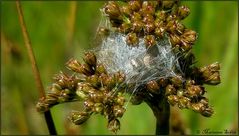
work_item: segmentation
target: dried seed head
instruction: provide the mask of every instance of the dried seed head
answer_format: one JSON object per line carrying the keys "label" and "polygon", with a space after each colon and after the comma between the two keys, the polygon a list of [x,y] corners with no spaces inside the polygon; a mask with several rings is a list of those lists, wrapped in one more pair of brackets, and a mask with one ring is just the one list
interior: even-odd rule
{"label": "dried seed head", "polygon": [[186,97],[180,97],[178,103],[178,107],[182,109],[182,108],[186,108],[189,107],[190,103],[190,99]]}
{"label": "dried seed head", "polygon": [[187,93],[189,97],[193,98],[194,97],[198,97],[204,94],[205,93],[204,88],[200,87],[202,86],[196,85],[191,85],[187,87]]}
{"label": "dried seed head", "polygon": [[205,109],[201,112],[202,115],[206,117],[210,117],[214,112],[212,108],[209,107]]}
{"label": "dried seed head", "polygon": [[177,103],[178,103],[179,99],[180,98],[176,95],[170,95],[168,96],[167,96],[169,104],[173,106]]}
{"label": "dried seed head", "polygon": [[75,59],[71,59],[66,63],[66,67],[71,70],[75,72],[81,73],[80,72],[80,68],[81,66],[80,62],[79,62]]}
{"label": "dried seed head", "polygon": [[175,3],[175,1],[174,0],[170,0],[168,1],[163,1],[162,3],[162,7],[165,9],[171,9]]}
{"label": "dried seed head", "polygon": [[220,77],[220,72],[219,74],[220,66],[218,62],[215,63],[211,64],[211,65],[200,68],[200,72],[202,73],[202,78],[205,80],[203,80],[206,84],[215,85],[219,84],[221,82]]}
{"label": "dried seed head", "polygon": [[196,41],[197,37],[197,33],[196,32],[192,30],[186,29],[182,35],[181,38],[184,39],[184,42],[192,44]]}

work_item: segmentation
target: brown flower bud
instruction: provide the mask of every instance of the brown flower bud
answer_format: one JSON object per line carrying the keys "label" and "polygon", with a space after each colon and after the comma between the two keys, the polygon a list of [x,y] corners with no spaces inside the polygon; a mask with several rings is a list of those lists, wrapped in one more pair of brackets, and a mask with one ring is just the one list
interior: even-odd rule
{"label": "brown flower bud", "polygon": [[126,40],[127,44],[135,46],[136,45],[139,43],[139,40],[136,34],[137,33],[129,33],[127,36]]}
{"label": "brown flower bud", "polygon": [[158,38],[163,38],[164,37],[165,29],[162,27],[159,28],[158,26],[155,30],[155,32],[154,32],[156,36],[160,37]]}
{"label": "brown flower bud", "polygon": [[180,98],[176,95],[170,95],[168,96],[167,96],[169,104],[173,106],[177,103],[178,103],[179,99]]}
{"label": "brown flower bud", "polygon": [[41,97],[36,105],[36,108],[38,112],[43,112],[48,111],[50,107],[49,108],[49,104],[45,103],[45,99],[43,96],[42,99]]}
{"label": "brown flower bud", "polygon": [[134,1],[130,1],[128,2],[129,8],[133,10],[133,11],[137,11],[141,8],[141,4],[140,1],[136,0]]}
{"label": "brown flower bud", "polygon": [[61,86],[55,83],[53,83],[51,88],[51,92],[56,93],[60,93],[61,89],[62,90]]}
{"label": "brown flower bud", "polygon": [[122,12],[124,15],[129,17],[131,15],[132,11],[133,10],[131,10],[129,5],[124,5],[120,7],[121,14]]}
{"label": "brown flower bud", "polygon": [[83,123],[89,119],[90,115],[88,112],[71,112],[69,118],[74,124],[79,125],[83,124]]}
{"label": "brown flower bud", "polygon": [[147,35],[144,37],[145,45],[146,43],[146,48],[154,46],[156,44],[156,40],[154,36],[155,35]]}
{"label": "brown flower bud", "polygon": [[81,73],[87,76],[93,75],[94,74],[94,70],[87,64],[81,64],[79,68],[79,73]]}
{"label": "brown flower bud", "polygon": [[162,78],[160,80],[159,78],[158,84],[163,87],[166,87],[168,84],[168,79]]}
{"label": "brown flower bud", "polygon": [[96,57],[94,53],[92,52],[86,52],[84,57],[83,58],[83,59],[85,62],[86,63],[90,66],[95,67],[96,65]]}
{"label": "brown flower bud", "polygon": [[84,100],[88,97],[83,91],[77,90],[76,93],[80,100]]}
{"label": "brown flower bud", "polygon": [[104,11],[110,18],[114,19],[118,19],[121,14],[117,3],[114,1],[109,1],[104,7]]}
{"label": "brown flower bud", "polygon": [[189,8],[185,6],[182,6],[178,8],[178,15],[180,19],[183,19],[187,17],[190,13],[190,9]]}
{"label": "brown flower bud", "polygon": [[192,109],[197,112],[201,112],[204,108],[204,105],[201,103],[192,103],[191,106]]}
{"label": "brown flower bud", "polygon": [[103,93],[99,91],[95,91],[94,93],[90,93],[89,96],[92,101],[96,103],[98,103],[103,102],[104,96],[104,94]]}
{"label": "brown flower bud", "polygon": [[167,85],[165,94],[166,96],[171,95],[176,95],[177,94],[176,90],[173,85]]}
{"label": "brown flower bud", "polygon": [[121,106],[117,105],[113,107],[113,111],[114,115],[116,118],[121,117],[122,117],[126,109]]}
{"label": "brown flower bud", "polygon": [[90,83],[84,83],[80,82],[77,84],[77,88],[76,91],[81,91],[87,93],[89,93],[89,90],[93,89],[93,88]]}
{"label": "brown flower bud", "polygon": [[120,129],[120,123],[118,119],[112,119],[114,120],[110,120],[108,123],[107,128],[111,131],[115,133]]}
{"label": "brown flower bud", "polygon": [[148,91],[155,94],[159,94],[160,92],[160,87],[156,81],[155,80],[151,80],[153,81],[150,81],[146,84]]}

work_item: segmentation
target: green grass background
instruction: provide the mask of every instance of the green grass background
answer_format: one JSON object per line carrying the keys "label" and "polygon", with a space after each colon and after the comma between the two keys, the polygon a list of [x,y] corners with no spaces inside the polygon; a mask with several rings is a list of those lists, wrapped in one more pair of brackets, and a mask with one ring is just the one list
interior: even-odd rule
{"label": "green grass background", "polygon": [[[190,16],[183,21],[187,27],[197,31],[199,35],[198,40],[194,46],[193,52],[195,53],[198,62],[197,65],[202,66],[218,61],[221,65],[221,84],[217,86],[206,86],[207,94],[206,94],[216,113],[210,118],[206,118],[189,110],[180,110],[180,114],[187,130],[188,134],[196,134],[197,130],[209,129],[214,131],[235,130],[238,134],[238,11],[238,2],[234,1],[184,1],[183,4],[188,6],[191,10]],[[50,2],[44,1],[26,1],[21,2],[27,27],[31,40],[43,83],[45,88],[49,87],[52,82],[52,77],[61,70],[67,71],[64,65],[67,60],[73,57],[80,60],[84,50],[90,49],[91,45],[94,41],[95,32],[101,19],[100,9],[104,2],[89,1],[77,2],[76,16],[72,40],[70,36],[70,27],[71,21],[70,16],[71,2],[60,2],[54,1]],[[37,113],[35,109],[35,105],[38,99],[38,94],[31,69],[31,67],[24,44],[17,14],[15,2],[11,1],[1,1],[1,134],[48,134],[47,128],[42,114]],[[67,114],[72,110],[82,110],[82,103],[70,103],[57,106],[51,109],[56,127],[59,134],[112,134],[106,129],[107,121],[99,115],[92,116],[86,123],[80,126],[74,126],[71,122],[67,120]],[[142,104],[138,106],[129,105],[125,114],[121,120],[121,129],[118,134],[154,134],[155,128],[155,122],[153,114],[146,104]]]}

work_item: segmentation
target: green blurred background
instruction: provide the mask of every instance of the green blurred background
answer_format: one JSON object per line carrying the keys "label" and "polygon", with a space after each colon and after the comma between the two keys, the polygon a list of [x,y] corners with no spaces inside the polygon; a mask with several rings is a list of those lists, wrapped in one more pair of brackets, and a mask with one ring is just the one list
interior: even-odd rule
{"label": "green blurred background", "polygon": [[[197,65],[202,66],[218,61],[221,65],[221,77],[222,83],[217,86],[206,86],[207,95],[216,113],[210,118],[206,118],[190,110],[181,110],[177,113],[186,129],[187,134],[197,134],[197,130],[203,130],[208,128],[214,131],[235,130],[238,134],[238,30],[238,1],[217,1],[213,2],[207,1],[186,1],[182,2],[192,10],[190,16],[183,21],[188,28],[195,30],[199,33],[199,38],[193,49],[198,62]],[[94,41],[95,33],[101,18],[100,9],[104,2],[88,1],[80,2],[66,2],[28,1],[24,1],[22,5],[25,20],[32,43],[37,62],[45,89],[51,85],[53,76],[60,71],[67,71],[64,66],[66,61],[72,57],[80,59],[84,51],[91,48],[91,45]],[[22,34],[20,28],[15,2],[11,1],[1,1],[1,134],[49,134],[44,120],[44,116],[36,112],[35,105],[38,99],[38,94],[32,72],[31,67],[24,44]],[[70,103],[56,106],[51,110],[58,134],[112,134],[106,129],[107,121],[99,115],[94,115],[84,124],[80,126],[74,126],[67,118],[67,114],[72,110],[82,110],[81,103]],[[118,134],[154,134],[155,130],[155,122],[153,114],[150,109],[145,103],[138,106],[129,105],[125,114],[121,120],[121,129]]]}

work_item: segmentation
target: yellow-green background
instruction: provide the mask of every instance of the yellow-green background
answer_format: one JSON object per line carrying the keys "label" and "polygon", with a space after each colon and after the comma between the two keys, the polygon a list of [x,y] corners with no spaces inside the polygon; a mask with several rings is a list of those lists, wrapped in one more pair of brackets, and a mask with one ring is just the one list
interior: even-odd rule
{"label": "yellow-green background", "polygon": [[[181,110],[180,113],[185,126],[189,134],[196,134],[196,130],[203,130],[207,128],[213,131],[221,131],[234,129],[238,134],[238,47],[238,2],[216,1],[185,1],[182,3],[191,8],[191,15],[183,21],[187,27],[197,31],[199,35],[197,43],[194,46],[194,52],[198,61],[197,65],[202,66],[218,61],[221,65],[221,84],[217,86],[206,86],[207,94],[206,94],[216,113],[210,118],[206,118],[189,110]],[[104,2],[88,1],[80,2],[61,2],[53,1],[49,2],[45,1],[26,1],[21,2],[26,23],[41,76],[45,89],[52,83],[52,77],[61,70],[67,71],[64,66],[66,61],[72,57],[80,59],[84,50],[89,49],[94,40],[95,32],[101,19],[100,9]],[[2,1],[1,4],[1,134],[49,134],[42,115],[36,112],[35,105],[38,99],[38,94],[31,69],[31,67],[24,44],[17,14],[15,2]],[[56,128],[59,134],[111,134],[106,127],[107,121],[99,115],[92,116],[86,123],[81,126],[74,126],[71,122],[67,120],[67,114],[72,110],[82,110],[82,103],[70,103],[57,106],[51,109]],[[121,120],[121,129],[118,134],[154,134],[155,128],[155,122],[153,114],[146,104],[142,104],[138,106],[129,105],[125,114]],[[76,13],[74,22],[74,16],[71,11],[76,5]],[[73,25],[73,31],[70,30]]]}

